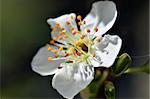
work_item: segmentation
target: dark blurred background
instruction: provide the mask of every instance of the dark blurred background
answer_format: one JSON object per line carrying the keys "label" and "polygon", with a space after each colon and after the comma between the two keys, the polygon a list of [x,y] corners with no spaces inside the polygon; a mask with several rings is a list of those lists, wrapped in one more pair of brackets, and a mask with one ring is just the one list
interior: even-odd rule
{"label": "dark blurred background", "polygon": [[[32,58],[35,54],[37,50],[48,42],[50,38],[50,31],[49,26],[45,21],[50,17],[54,18],[59,16],[63,14],[70,13],[75,12],[73,13],[79,14],[85,17],[88,12],[89,12],[91,8],[91,4],[97,0],[1,0],[0,6],[1,12],[1,21],[0,19],[1,27],[1,54],[0,52],[1,58],[1,97],[4,99],[32,99],[34,98],[39,99],[62,98],[51,86],[51,80],[52,76],[43,77],[38,74],[33,72],[30,65]],[[118,11],[118,16],[116,21],[112,29],[108,32],[111,34],[117,34],[123,39],[123,43],[122,48],[120,53],[126,52],[132,56],[133,62],[132,66],[139,66],[143,64],[148,60],[149,50],[149,0],[112,0],[116,3]],[[125,99],[129,98],[134,99],[149,99],[149,76],[146,74],[133,74],[131,75],[127,75],[123,76],[115,82],[117,94],[117,99]]]}

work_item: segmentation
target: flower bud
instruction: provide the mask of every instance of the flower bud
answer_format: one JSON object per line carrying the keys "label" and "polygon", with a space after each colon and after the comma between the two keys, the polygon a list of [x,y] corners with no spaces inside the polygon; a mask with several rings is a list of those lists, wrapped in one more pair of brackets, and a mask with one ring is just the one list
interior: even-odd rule
{"label": "flower bud", "polygon": [[104,91],[105,89],[105,93],[106,99],[115,99],[115,88],[113,83],[109,81],[108,80],[105,84],[104,89],[105,87]]}
{"label": "flower bud", "polygon": [[125,53],[120,56],[119,57],[116,61],[112,67],[114,73],[119,76],[120,75],[123,73],[124,73],[125,70],[127,70],[132,61],[130,56],[126,53]]}

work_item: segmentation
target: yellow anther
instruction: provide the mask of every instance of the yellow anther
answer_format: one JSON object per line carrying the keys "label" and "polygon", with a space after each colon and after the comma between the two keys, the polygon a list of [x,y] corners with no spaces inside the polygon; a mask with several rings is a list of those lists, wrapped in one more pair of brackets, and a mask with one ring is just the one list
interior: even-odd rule
{"label": "yellow anther", "polygon": [[52,57],[48,57],[48,61],[52,62],[53,58],[52,60]]}
{"label": "yellow anther", "polygon": [[65,57],[70,56],[68,55],[72,55],[66,52],[65,55]]}
{"label": "yellow anther", "polygon": [[76,46],[79,46],[80,45],[80,41],[77,41],[76,44]]}
{"label": "yellow anther", "polygon": [[87,33],[90,33],[90,29],[86,29]]}
{"label": "yellow anther", "polygon": [[62,28],[61,28],[62,31],[66,29]]}
{"label": "yellow anther", "polygon": [[75,30],[73,30],[72,33],[74,35],[78,32]]}
{"label": "yellow anther", "polygon": [[57,54],[58,51],[55,49],[54,49],[51,51],[55,54]]}
{"label": "yellow anther", "polygon": [[72,27],[69,29],[72,30],[72,31],[76,29]]}
{"label": "yellow anther", "polygon": [[52,32],[55,33],[56,32],[56,28],[52,28]]}
{"label": "yellow anther", "polygon": [[59,33],[59,35],[62,35],[63,34],[61,30]]}
{"label": "yellow anther", "polygon": [[54,40],[50,40],[50,44],[54,45],[55,41]]}
{"label": "yellow anther", "polygon": [[97,26],[96,28],[95,26],[94,31],[97,32],[98,30]]}
{"label": "yellow anther", "polygon": [[57,38],[60,40],[62,40],[62,35],[61,35]]}
{"label": "yellow anther", "polygon": [[66,25],[70,25],[70,22],[68,21],[67,20]]}
{"label": "yellow anther", "polygon": [[79,56],[81,56],[81,53],[77,51],[76,54]]}
{"label": "yellow anther", "polygon": [[54,48],[48,47],[48,49],[46,50],[50,51]]}
{"label": "yellow anther", "polygon": [[55,27],[60,27],[60,24],[56,24]]}
{"label": "yellow anther", "polygon": [[64,34],[64,38],[68,38],[68,35]]}
{"label": "yellow anther", "polygon": [[97,54],[93,53],[93,57],[96,57],[96,55]]}
{"label": "yellow anther", "polygon": [[77,18],[77,20],[81,20],[82,19],[81,15],[78,15]]}
{"label": "yellow anther", "polygon": [[57,46],[58,50],[61,46]]}
{"label": "yellow anther", "polygon": [[51,38],[55,41],[56,41],[56,37]]}
{"label": "yellow anther", "polygon": [[64,49],[61,47],[60,46],[59,51],[62,51]]}
{"label": "yellow anther", "polygon": [[101,40],[101,37],[96,37],[95,41],[96,40],[98,42],[102,41]]}
{"label": "yellow anther", "polygon": [[81,35],[81,37],[79,38],[84,39],[85,37],[85,35]]}
{"label": "yellow anther", "polygon": [[58,58],[58,54],[54,54],[54,57],[57,58]]}
{"label": "yellow anther", "polygon": [[86,21],[83,21],[83,24],[86,24]]}
{"label": "yellow anther", "polygon": [[73,19],[75,17],[71,15],[70,18]]}

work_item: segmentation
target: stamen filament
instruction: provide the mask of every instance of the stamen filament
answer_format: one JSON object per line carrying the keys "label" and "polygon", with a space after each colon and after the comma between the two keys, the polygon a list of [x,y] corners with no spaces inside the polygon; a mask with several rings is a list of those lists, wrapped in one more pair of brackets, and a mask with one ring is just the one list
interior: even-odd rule
{"label": "stamen filament", "polygon": [[68,39],[74,43],[75,43],[75,40],[65,31],[63,31],[65,35],[66,35]]}

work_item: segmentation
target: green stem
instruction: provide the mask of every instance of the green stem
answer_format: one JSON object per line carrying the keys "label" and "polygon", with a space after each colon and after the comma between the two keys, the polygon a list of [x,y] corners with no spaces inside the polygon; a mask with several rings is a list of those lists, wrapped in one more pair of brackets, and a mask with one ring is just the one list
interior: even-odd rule
{"label": "green stem", "polygon": [[[95,95],[95,99],[99,93],[99,89],[101,88],[103,84],[106,80],[108,77],[109,73],[110,72],[106,70],[104,71],[103,71],[102,75],[99,77],[102,77],[98,80],[99,81],[95,83],[96,85],[95,92],[94,90]],[[92,98],[94,98],[93,96]]]}
{"label": "green stem", "polygon": [[144,66],[136,67],[129,68],[123,73],[126,74],[139,73],[141,72],[149,74],[150,73],[150,69],[148,65],[146,66]]}
{"label": "green stem", "polygon": [[103,71],[103,73],[100,80],[98,82],[99,86],[98,87],[100,88],[105,80],[107,79],[109,72],[107,71]]}

